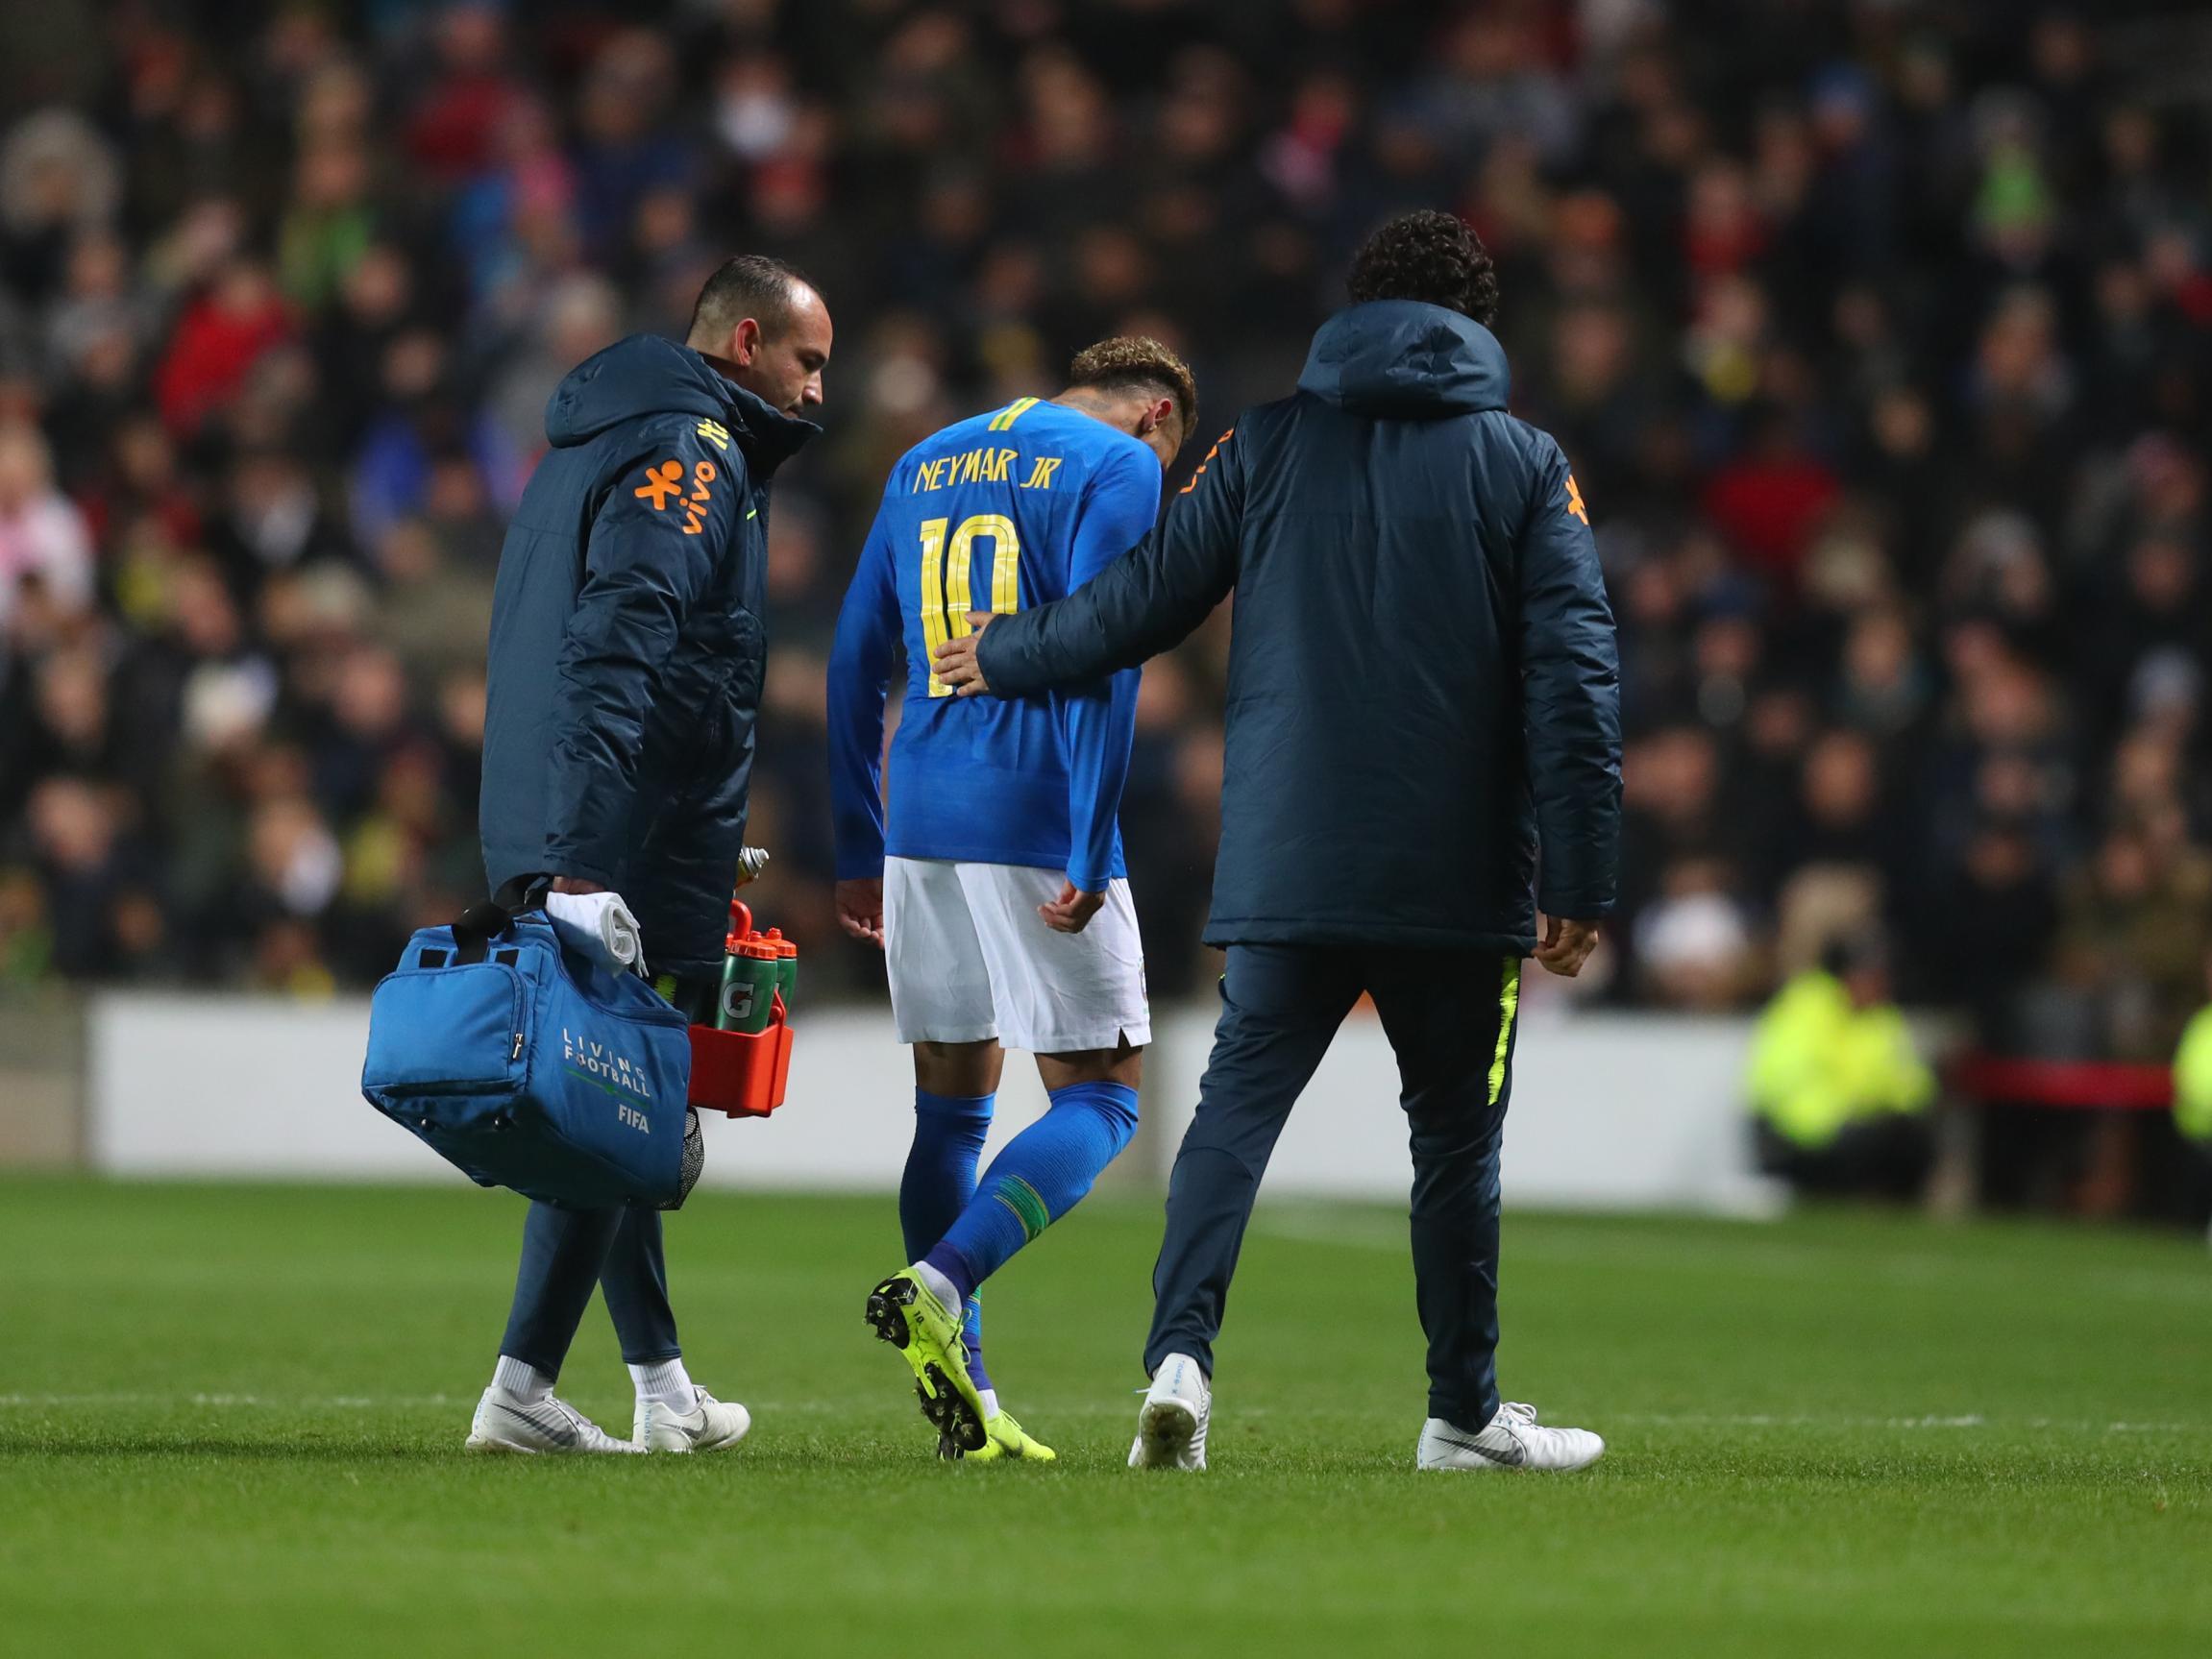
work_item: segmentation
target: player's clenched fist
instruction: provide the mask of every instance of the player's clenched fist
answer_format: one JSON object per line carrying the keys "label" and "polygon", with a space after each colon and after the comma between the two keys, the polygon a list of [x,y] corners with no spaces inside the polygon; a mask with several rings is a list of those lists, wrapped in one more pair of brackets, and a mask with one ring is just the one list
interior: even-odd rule
{"label": "player's clenched fist", "polygon": [[1068,934],[1079,934],[1104,906],[1107,896],[1105,891],[1084,891],[1070,882],[1066,882],[1058,899],[1038,906],[1038,913],[1048,928]]}
{"label": "player's clenched fist", "polygon": [[856,878],[837,881],[835,889],[835,908],[840,924],[848,936],[883,948],[883,881],[879,878]]}

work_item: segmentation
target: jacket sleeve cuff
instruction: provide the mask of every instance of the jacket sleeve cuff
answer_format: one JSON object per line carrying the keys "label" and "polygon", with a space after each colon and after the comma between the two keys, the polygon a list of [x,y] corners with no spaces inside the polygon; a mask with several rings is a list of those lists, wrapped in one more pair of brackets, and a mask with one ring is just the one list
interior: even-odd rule
{"label": "jacket sleeve cuff", "polygon": [[1577,921],[1596,921],[1605,919],[1612,914],[1617,900],[1610,894],[1585,889],[1567,889],[1557,891],[1538,891],[1538,907],[1544,915]]}
{"label": "jacket sleeve cuff", "polygon": [[849,855],[840,855],[835,862],[835,879],[839,881],[881,879],[884,873],[885,856],[879,849],[872,855],[856,852]]}
{"label": "jacket sleeve cuff", "polygon": [[992,695],[1003,697],[1020,695],[1035,689],[1034,677],[1026,671],[1029,665],[1023,661],[1036,627],[1026,615],[1004,616],[984,629],[977,642],[976,660]]}
{"label": "jacket sleeve cuff", "polygon": [[615,886],[614,862],[549,845],[541,873],[556,879],[563,878],[591,881],[611,889]]}

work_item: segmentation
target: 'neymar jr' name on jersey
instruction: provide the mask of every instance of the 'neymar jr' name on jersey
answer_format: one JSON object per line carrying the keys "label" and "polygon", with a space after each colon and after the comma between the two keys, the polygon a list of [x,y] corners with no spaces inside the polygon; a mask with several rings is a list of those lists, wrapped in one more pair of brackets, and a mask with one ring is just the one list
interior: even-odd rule
{"label": "'neymar jr' name on jersey", "polygon": [[[910,493],[922,493],[972,482],[1005,483],[1020,458],[1018,451],[1010,448],[979,448],[917,466]],[[1017,485],[1022,489],[1048,490],[1065,457],[1057,456],[1032,456],[1029,475]]]}

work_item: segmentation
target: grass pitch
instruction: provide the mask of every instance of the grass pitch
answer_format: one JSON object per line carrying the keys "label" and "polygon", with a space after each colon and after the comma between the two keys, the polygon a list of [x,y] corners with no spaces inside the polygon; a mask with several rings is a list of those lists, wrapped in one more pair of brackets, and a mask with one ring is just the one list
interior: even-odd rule
{"label": "grass pitch", "polygon": [[[1057,1467],[937,1466],[903,1366],[862,1327],[864,1292],[898,1256],[890,1202],[700,1194],[671,1225],[672,1276],[693,1373],[757,1417],[746,1448],[712,1459],[481,1459],[459,1450],[503,1319],[522,1205],[480,1192],[88,1184],[0,1183],[0,1654],[354,1655],[1135,1654],[2197,1654],[2212,1650],[2212,1254],[2181,1237],[1822,1214],[1775,1225],[1509,1215],[1502,1370],[1510,1395],[1607,1433],[1612,1451],[1588,1476],[1415,1477],[1409,1467],[1424,1392],[1403,1219],[1376,1208],[1265,1207],[1249,1242],[1221,1354],[1211,1473],[1197,1479],[1125,1472],[1157,1207],[1095,1201],[1014,1263],[986,1296],[994,1369],[1011,1405],[1063,1454]],[[562,1389],[608,1428],[627,1431],[628,1384],[595,1306]]]}

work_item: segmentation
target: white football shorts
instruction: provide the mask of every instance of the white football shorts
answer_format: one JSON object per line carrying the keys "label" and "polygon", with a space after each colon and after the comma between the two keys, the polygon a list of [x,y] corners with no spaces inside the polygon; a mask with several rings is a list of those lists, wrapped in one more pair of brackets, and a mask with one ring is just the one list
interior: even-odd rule
{"label": "white football shorts", "polygon": [[1045,1055],[1148,1045],[1150,1033],[1141,939],[1127,880],[1113,879],[1104,905],[1080,935],[1050,930],[1037,914],[1037,906],[1060,898],[1065,873],[1032,866],[891,857],[886,862],[884,884],[885,942],[892,1004],[900,1042],[971,1042],[995,1037],[1003,1046]]}

